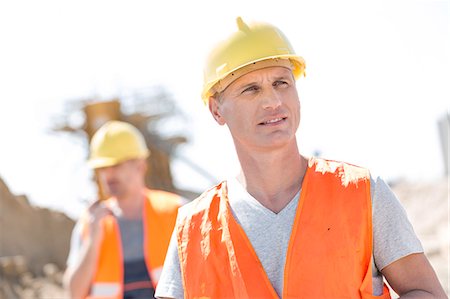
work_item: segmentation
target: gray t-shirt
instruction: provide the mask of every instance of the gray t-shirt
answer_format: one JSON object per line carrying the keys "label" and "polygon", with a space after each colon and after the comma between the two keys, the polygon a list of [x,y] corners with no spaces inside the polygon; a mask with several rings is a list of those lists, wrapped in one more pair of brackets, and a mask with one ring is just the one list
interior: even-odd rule
{"label": "gray t-shirt", "polygon": [[[128,219],[115,215],[119,226],[122,248],[124,272],[123,281],[125,286],[133,285],[137,282],[147,282],[147,284],[138,286],[135,285],[131,288],[124,288],[123,298],[153,298],[154,294],[154,290],[151,284],[151,279],[146,267],[143,249],[143,223],[142,219]],[[70,253],[67,262],[68,267],[75,264],[80,256],[81,245],[82,243],[81,228],[82,226],[80,221],[78,221],[72,233],[71,246]]]}
{"label": "gray t-shirt", "polygon": [[[143,245],[143,223],[142,219],[129,219],[122,217],[119,209],[112,208],[112,211],[116,218],[119,226],[120,231],[124,262],[140,260],[144,260]],[[72,231],[70,246],[70,250],[66,264],[69,266],[74,265],[79,257],[82,243],[82,221],[80,220],[76,222],[76,224]],[[180,197],[180,204],[183,205],[190,202],[186,197]]]}
{"label": "gray t-shirt", "polygon": [[[252,245],[269,279],[277,294],[281,297],[283,285],[283,275],[287,249],[301,191],[290,201],[286,207],[277,214],[266,208],[250,195],[238,181],[234,178],[227,181],[229,201],[233,215],[244,230]],[[382,294],[383,278],[379,271],[391,263],[409,254],[423,252],[423,249],[407,217],[405,210],[387,184],[378,177],[376,181],[371,179],[371,185],[373,224],[373,258],[375,267],[373,267],[373,288],[375,296]],[[156,297],[183,298],[184,294],[177,248],[177,240],[174,232],[170,243],[164,266],[156,292]],[[189,204],[179,210],[179,217],[183,214],[184,209],[189,209]]]}
{"label": "gray t-shirt", "polygon": [[[136,220],[131,220],[119,217],[117,219],[121,235],[121,243],[126,245],[122,247],[122,252],[125,262],[129,261],[144,260],[143,247],[143,228],[142,219]],[[79,257],[81,248],[82,239],[82,235],[81,231],[82,227],[81,221],[78,221],[73,230],[71,239],[70,252],[67,261],[67,266],[74,265]]]}

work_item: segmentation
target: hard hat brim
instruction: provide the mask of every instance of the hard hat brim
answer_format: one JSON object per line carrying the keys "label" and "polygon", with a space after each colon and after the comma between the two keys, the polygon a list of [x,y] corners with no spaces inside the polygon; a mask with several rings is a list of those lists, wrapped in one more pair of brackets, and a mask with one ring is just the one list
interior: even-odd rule
{"label": "hard hat brim", "polygon": [[[304,60],[301,56],[295,55],[287,54],[285,55],[278,55],[260,58],[260,59],[253,60],[245,64],[239,66],[224,73],[219,76],[221,78],[225,78],[238,70],[244,68],[248,66],[265,60],[269,60],[288,59],[290,60],[293,66],[292,71],[295,79],[297,79],[304,74],[305,64]],[[205,104],[208,102],[209,98],[214,95],[213,88],[222,80],[214,80],[205,84],[203,92],[201,96]]]}
{"label": "hard hat brim", "polygon": [[95,169],[114,166],[119,164],[123,162],[135,159],[145,159],[149,157],[150,156],[150,152],[149,151],[139,156],[127,157],[121,159],[104,157],[93,158],[88,160],[87,163],[90,168]]}

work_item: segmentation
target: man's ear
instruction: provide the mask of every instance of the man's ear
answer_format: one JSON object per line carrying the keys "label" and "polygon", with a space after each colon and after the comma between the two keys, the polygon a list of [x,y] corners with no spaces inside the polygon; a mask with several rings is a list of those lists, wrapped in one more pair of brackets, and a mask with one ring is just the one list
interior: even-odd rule
{"label": "man's ear", "polygon": [[136,172],[142,174],[144,177],[147,172],[148,168],[147,159],[145,158],[140,158],[133,160],[133,161]]}
{"label": "man's ear", "polygon": [[220,112],[220,105],[216,99],[212,97],[210,97],[208,101],[209,109],[213,117],[219,125],[224,125],[225,123],[225,121]]}

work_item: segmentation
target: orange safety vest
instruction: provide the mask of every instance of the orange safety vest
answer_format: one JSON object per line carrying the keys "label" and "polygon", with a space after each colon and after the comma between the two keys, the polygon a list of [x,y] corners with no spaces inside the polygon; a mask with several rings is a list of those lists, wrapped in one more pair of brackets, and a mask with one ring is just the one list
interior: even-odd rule
{"label": "orange safety vest", "polygon": [[[179,196],[168,192],[156,190],[150,190],[146,189],[145,196],[143,214],[143,230],[144,236],[143,249],[146,266],[155,289],[160,275],[171,236],[176,220],[178,208],[181,204],[181,200]],[[89,294],[86,298],[91,299],[119,299],[123,298],[124,275],[122,249],[119,227],[115,217],[108,216],[102,220],[103,238],[101,245],[96,268]],[[85,228],[84,234],[85,236],[87,231]]]}
{"label": "orange safety vest", "polygon": [[[389,291],[385,284],[382,296],[372,296],[372,227],[370,185],[369,172],[365,169],[340,162],[311,158],[305,175],[300,198],[288,247],[284,275],[283,298],[390,298]],[[227,196],[227,184],[223,182],[202,195],[177,223],[177,231],[179,255],[185,298],[278,298],[245,232],[232,215]]]}

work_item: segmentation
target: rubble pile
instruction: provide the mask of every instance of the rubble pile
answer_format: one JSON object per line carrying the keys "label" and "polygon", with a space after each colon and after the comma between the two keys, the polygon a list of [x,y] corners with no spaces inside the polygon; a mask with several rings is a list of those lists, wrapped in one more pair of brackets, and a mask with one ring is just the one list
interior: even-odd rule
{"label": "rubble pile", "polygon": [[4,182],[0,178],[0,299],[33,298],[64,298],[61,285],[62,275],[69,249],[71,232],[75,222],[63,213],[33,206],[28,201],[25,196],[16,196],[12,194]]}

